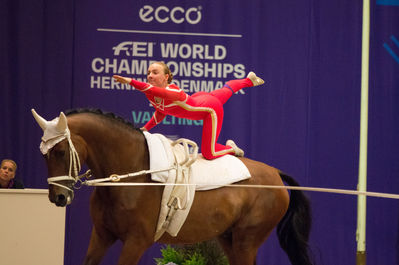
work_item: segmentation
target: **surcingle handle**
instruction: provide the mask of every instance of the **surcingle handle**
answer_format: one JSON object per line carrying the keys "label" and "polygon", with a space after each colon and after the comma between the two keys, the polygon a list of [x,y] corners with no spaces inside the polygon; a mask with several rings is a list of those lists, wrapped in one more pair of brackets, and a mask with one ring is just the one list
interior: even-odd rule
{"label": "surcingle handle", "polygon": [[[181,138],[177,140],[173,142],[172,141],[172,146],[174,146],[177,144],[182,144],[184,148],[185,154],[185,159],[179,163],[182,166],[190,167],[192,163],[193,163],[196,161],[198,154],[198,145],[194,142],[190,140],[183,138]],[[188,145],[191,145],[193,149],[192,150],[192,155],[190,155],[190,153]]]}

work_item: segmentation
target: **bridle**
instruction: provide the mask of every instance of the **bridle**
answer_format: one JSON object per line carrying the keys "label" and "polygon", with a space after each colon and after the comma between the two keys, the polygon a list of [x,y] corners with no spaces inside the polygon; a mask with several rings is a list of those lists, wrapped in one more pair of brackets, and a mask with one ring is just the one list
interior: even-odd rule
{"label": "bridle", "polygon": [[[75,184],[82,181],[80,180],[85,177],[88,178],[91,176],[90,170],[80,176],[78,175],[81,169],[81,165],[78,152],[77,152],[75,147],[71,139],[70,132],[68,128],[66,128],[64,135],[63,135],[48,139],[45,144],[50,144],[54,146],[57,143],[65,139],[67,139],[69,147],[69,170],[68,175],[59,176],[53,177],[47,179],[48,184],[60,187],[69,191],[72,193],[72,198],[74,195],[74,191],[71,186],[76,189],[79,189],[81,186]],[[72,182],[72,185],[69,185],[58,183],[62,181]],[[51,149],[47,152],[47,156],[50,153]]]}

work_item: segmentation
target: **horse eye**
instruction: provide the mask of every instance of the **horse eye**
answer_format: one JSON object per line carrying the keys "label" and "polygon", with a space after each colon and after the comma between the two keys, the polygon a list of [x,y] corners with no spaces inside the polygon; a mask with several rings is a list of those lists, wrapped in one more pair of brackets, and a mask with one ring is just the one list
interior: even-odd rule
{"label": "horse eye", "polygon": [[54,151],[55,158],[56,157],[61,158],[59,157],[64,157],[65,153],[65,151],[63,150],[58,150]]}

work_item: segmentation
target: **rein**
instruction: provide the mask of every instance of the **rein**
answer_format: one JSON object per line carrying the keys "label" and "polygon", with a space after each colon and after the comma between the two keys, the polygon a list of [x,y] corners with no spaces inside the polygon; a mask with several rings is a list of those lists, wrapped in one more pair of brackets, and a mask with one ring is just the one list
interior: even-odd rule
{"label": "rein", "polygon": [[[198,156],[198,147],[196,143],[187,139],[181,138],[171,143],[172,146],[176,146],[178,144],[182,144],[184,151],[184,158],[181,162],[177,162],[176,154],[174,154],[175,158],[175,162],[173,166],[163,169],[143,170],[137,172],[121,175],[113,174],[109,177],[105,178],[90,180],[80,181],[81,185],[94,186],[98,186],[102,185],[105,186],[109,184],[109,186],[115,183],[120,181],[121,179],[143,175],[154,173],[170,171],[171,170],[175,170],[179,171],[182,168],[187,168],[191,166],[196,160]],[[190,151],[189,145],[193,147],[192,156],[190,156]]]}
{"label": "rein", "polygon": [[109,182],[109,181],[114,182],[119,182],[121,179],[143,175],[160,172],[168,171],[172,170],[177,169],[176,165],[171,167],[163,169],[149,170],[144,170],[132,173],[130,173],[123,175],[112,174],[110,177],[106,178],[97,179],[91,180],[81,181],[81,185],[94,186],[98,183]]}

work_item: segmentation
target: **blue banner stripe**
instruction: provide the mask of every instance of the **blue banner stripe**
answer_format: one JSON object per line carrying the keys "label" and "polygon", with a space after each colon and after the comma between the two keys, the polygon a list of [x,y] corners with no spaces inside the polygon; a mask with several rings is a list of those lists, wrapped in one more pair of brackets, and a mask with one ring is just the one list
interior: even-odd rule
{"label": "blue banner stripe", "polygon": [[399,65],[399,58],[394,52],[388,45],[389,44],[385,43],[383,45],[384,47],[388,52],[394,59]]}
{"label": "blue banner stripe", "polygon": [[377,5],[386,5],[399,6],[399,0],[377,0]]}
{"label": "blue banner stripe", "polygon": [[399,41],[395,38],[396,37],[392,35],[391,38],[391,40],[395,43],[398,48],[399,46]]}

